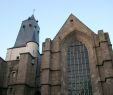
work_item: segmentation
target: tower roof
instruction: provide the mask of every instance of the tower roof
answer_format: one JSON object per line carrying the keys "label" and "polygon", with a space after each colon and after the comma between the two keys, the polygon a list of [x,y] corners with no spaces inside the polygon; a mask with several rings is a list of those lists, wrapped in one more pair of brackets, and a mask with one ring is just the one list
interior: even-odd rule
{"label": "tower roof", "polygon": [[35,17],[34,16],[33,14],[32,16],[27,19],[30,20],[35,20],[36,21]]}
{"label": "tower roof", "polygon": [[20,30],[15,43],[14,47],[17,47],[26,46],[26,43],[31,42],[36,42],[38,45],[39,41],[39,31],[40,29],[34,16],[33,14],[32,16],[28,18],[28,19],[23,21],[21,25]]}

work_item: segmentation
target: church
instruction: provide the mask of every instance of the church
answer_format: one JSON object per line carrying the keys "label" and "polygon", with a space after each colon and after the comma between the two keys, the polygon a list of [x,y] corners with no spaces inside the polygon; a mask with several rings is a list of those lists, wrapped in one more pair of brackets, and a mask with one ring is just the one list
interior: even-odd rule
{"label": "church", "polygon": [[83,23],[75,16],[71,13],[70,15],[57,34],[53,39],[47,38],[44,43],[43,41],[42,48],[42,53],[39,52],[39,44],[40,46],[39,40],[40,28],[38,24],[38,22],[33,15],[27,19],[23,21],[22,22],[16,41],[13,47],[9,48],[8,48],[5,60],[0,57],[0,95],[113,95],[113,54],[112,45],[110,41],[109,35],[108,33],[103,31],[104,30],[98,30],[97,34],[94,32]]}

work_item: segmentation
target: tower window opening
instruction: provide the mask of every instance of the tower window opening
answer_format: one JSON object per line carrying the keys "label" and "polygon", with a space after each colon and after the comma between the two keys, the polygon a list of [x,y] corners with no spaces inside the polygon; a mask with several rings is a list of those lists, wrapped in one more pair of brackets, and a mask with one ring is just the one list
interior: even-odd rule
{"label": "tower window opening", "polygon": [[33,26],[36,28],[37,28],[37,26]]}
{"label": "tower window opening", "polygon": [[35,62],[35,61],[34,57],[31,62],[32,64],[33,66]]}
{"label": "tower window opening", "polygon": [[23,28],[25,28],[25,25],[23,25]]}
{"label": "tower window opening", "polygon": [[73,22],[73,19],[71,19],[70,22]]}
{"label": "tower window opening", "polygon": [[29,24],[29,27],[32,27],[32,24]]}
{"label": "tower window opening", "polygon": [[17,56],[16,59],[19,60],[19,56]]}
{"label": "tower window opening", "polygon": [[39,33],[39,31],[36,32]]}
{"label": "tower window opening", "polygon": [[16,76],[16,71],[12,71],[12,77],[15,78]]}

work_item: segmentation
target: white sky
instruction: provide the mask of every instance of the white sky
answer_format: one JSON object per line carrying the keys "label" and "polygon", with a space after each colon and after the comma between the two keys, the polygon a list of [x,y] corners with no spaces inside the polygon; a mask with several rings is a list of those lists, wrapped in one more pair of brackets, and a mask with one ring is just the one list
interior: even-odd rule
{"label": "white sky", "polygon": [[33,14],[32,13],[34,8],[36,10],[34,14],[36,19],[38,19],[40,28],[40,52],[42,43],[45,39],[45,38],[49,38],[53,39],[54,37],[60,29],[70,14],[72,13],[77,17],[92,30],[93,30],[96,34],[98,30],[103,29],[104,31],[109,33],[112,44],[113,44],[113,0],[70,0],[1,0],[0,5],[0,57],[1,57],[5,58],[7,49],[13,47],[18,33],[20,28],[21,22],[22,21],[26,19]]}

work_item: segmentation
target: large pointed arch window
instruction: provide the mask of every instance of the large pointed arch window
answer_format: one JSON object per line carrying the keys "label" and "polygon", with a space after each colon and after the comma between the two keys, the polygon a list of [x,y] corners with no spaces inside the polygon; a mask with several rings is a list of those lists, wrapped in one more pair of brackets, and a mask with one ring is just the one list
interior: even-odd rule
{"label": "large pointed arch window", "polygon": [[71,44],[68,48],[67,57],[67,61],[68,67],[67,65],[68,69],[67,67],[68,76],[67,74],[68,78],[68,92],[69,94],[67,95],[92,95],[91,81],[90,76],[89,63],[88,54],[87,47],[86,49],[85,45],[78,41],[75,41],[75,42]]}

